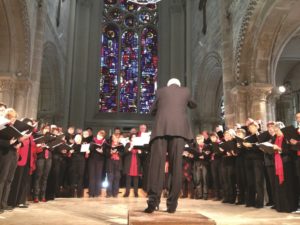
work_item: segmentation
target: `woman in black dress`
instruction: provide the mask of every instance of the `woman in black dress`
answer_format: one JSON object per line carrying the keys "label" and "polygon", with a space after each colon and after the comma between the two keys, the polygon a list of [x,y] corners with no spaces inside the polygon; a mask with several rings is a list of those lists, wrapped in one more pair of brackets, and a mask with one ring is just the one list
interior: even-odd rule
{"label": "woman in black dress", "polygon": [[275,136],[273,139],[274,149],[275,171],[276,176],[275,179],[275,191],[274,195],[275,199],[275,209],[279,212],[292,212],[297,210],[296,180],[296,178],[293,167],[293,160],[292,162],[293,152],[290,148],[290,145],[280,129],[282,123],[275,123]]}

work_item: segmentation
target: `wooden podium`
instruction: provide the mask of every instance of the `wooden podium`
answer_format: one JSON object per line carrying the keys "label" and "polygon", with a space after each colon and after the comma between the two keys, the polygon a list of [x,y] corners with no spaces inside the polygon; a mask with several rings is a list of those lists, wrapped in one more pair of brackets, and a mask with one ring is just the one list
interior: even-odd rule
{"label": "wooden podium", "polygon": [[128,225],[150,225],[154,224],[165,225],[197,225],[216,225],[215,221],[204,216],[203,215],[191,212],[181,212],[169,213],[161,211],[155,211],[154,213],[150,214],[145,213],[142,211],[134,210],[132,210],[128,212]]}

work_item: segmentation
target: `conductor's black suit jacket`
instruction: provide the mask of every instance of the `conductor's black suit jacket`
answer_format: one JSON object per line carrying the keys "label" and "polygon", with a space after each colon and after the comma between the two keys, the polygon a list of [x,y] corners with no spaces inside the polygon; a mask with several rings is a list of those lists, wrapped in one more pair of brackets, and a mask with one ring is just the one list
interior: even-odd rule
{"label": "conductor's black suit jacket", "polygon": [[193,134],[190,127],[187,114],[187,108],[196,108],[196,104],[191,100],[191,94],[188,88],[184,87],[180,87],[176,85],[171,85],[168,87],[164,87],[157,90],[156,95],[156,99],[151,109],[151,115],[155,116],[154,123],[152,127],[151,140],[152,140],[158,137],[169,136],[181,137],[188,140],[193,140]]}

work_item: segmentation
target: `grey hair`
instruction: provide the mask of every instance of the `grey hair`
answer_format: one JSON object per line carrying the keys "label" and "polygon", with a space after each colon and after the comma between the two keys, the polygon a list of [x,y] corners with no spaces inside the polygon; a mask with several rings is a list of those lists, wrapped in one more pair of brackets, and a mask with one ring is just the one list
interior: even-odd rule
{"label": "grey hair", "polygon": [[176,78],[172,78],[168,81],[167,86],[169,86],[173,84],[177,85],[177,86],[181,87],[181,85],[180,81]]}
{"label": "grey hair", "polygon": [[284,123],[280,121],[276,121],[278,122],[275,122],[274,126],[277,128],[281,129],[285,127]]}

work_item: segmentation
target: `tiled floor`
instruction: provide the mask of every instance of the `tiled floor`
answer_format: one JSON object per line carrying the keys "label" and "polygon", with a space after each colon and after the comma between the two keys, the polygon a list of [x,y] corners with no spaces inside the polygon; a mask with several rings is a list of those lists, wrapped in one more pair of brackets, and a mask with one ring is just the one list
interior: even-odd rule
{"label": "tiled floor", "polygon": [[[116,224],[127,224],[127,218],[128,210],[143,210],[146,206],[146,198],[133,198],[135,197],[125,198],[121,197],[117,198],[109,198],[101,197],[94,199],[87,198],[79,199],[61,198],[46,203],[30,204],[29,209],[22,209],[18,208],[11,212],[6,212],[0,215],[0,224],[3,225],[53,225],[83,225]],[[241,224],[246,225],[254,225],[258,224],[263,225],[283,224],[300,225],[300,214],[293,214],[279,213],[268,208],[261,209],[247,208],[243,206],[238,206],[223,204],[219,202],[199,200],[180,199],[178,211],[183,212],[200,213],[216,221],[218,225],[236,225]],[[165,201],[163,198],[161,206],[161,211],[165,210]],[[166,214],[166,216],[172,216],[172,214]],[[153,217],[156,217],[154,212]]]}

